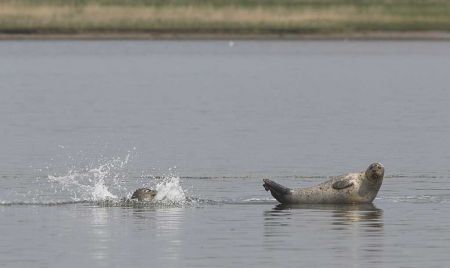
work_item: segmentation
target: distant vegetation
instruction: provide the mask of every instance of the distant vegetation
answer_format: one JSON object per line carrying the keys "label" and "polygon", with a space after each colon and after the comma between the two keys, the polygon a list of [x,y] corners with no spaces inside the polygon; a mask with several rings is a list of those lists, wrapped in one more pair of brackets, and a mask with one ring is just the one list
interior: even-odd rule
{"label": "distant vegetation", "polygon": [[435,0],[286,0],[1,0],[0,5],[0,33],[44,34],[121,33],[226,34],[295,34],[308,33],[312,34],[382,32],[443,31],[450,32],[450,1]]}

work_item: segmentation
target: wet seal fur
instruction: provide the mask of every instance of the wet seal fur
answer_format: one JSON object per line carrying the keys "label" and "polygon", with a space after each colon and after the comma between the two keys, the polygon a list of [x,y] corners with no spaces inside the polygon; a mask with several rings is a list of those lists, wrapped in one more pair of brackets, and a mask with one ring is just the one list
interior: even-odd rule
{"label": "wet seal fur", "polygon": [[292,189],[288,188],[268,179],[264,179],[264,187],[266,191],[270,191],[273,197],[282,204],[355,204],[372,203],[376,196],[381,186],[384,175],[384,168],[382,164],[378,163],[374,163],[369,166],[365,172],[357,173],[352,173],[334,178],[312,187]]}
{"label": "wet seal fur", "polygon": [[136,199],[141,202],[152,202],[157,194],[157,192],[158,191],[147,188],[139,188],[132,194],[131,199],[131,200]]}

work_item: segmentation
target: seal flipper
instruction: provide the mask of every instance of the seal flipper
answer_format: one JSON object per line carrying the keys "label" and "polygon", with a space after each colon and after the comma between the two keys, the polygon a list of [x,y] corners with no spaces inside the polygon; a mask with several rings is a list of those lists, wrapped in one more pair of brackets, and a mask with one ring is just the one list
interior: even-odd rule
{"label": "seal flipper", "polygon": [[338,190],[344,189],[349,187],[353,185],[354,183],[349,179],[342,179],[337,181],[332,184],[332,188]]}
{"label": "seal flipper", "polygon": [[270,191],[273,197],[278,201],[282,203],[284,202],[285,198],[286,195],[290,194],[291,190],[290,189],[275,182],[268,179],[263,179],[264,183],[263,186],[266,191]]}

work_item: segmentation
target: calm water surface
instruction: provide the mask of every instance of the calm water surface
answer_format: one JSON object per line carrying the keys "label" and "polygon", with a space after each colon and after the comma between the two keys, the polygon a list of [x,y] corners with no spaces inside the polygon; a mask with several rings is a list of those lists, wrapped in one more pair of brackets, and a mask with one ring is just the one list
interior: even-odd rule
{"label": "calm water surface", "polygon": [[[450,42],[364,42],[350,41],[302,42],[148,41],[40,41],[1,41],[0,46],[0,267],[243,267],[290,267],[311,265],[315,267],[446,267],[450,261],[450,62]],[[314,185],[330,176],[364,170],[373,161],[381,161],[386,166],[386,177],[375,203],[369,206],[281,206],[263,189],[261,178],[267,177],[291,187]],[[134,205],[119,200],[140,186],[156,187],[159,191],[158,204]]]}

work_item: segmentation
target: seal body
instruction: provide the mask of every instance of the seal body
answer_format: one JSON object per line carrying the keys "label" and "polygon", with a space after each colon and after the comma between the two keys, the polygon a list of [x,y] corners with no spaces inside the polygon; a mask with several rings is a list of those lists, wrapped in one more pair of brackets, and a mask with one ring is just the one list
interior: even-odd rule
{"label": "seal body", "polygon": [[141,202],[148,202],[153,201],[153,200],[157,194],[157,192],[156,190],[152,190],[148,188],[140,188],[136,190],[131,197],[131,199],[136,199]]}
{"label": "seal body", "polygon": [[352,173],[334,178],[312,187],[304,188],[290,189],[275,182],[264,178],[264,188],[271,193],[274,198],[281,203],[286,204],[338,204],[371,203],[375,198],[381,186],[384,175],[384,167],[379,163],[374,163],[369,166],[365,172],[357,173]]}

